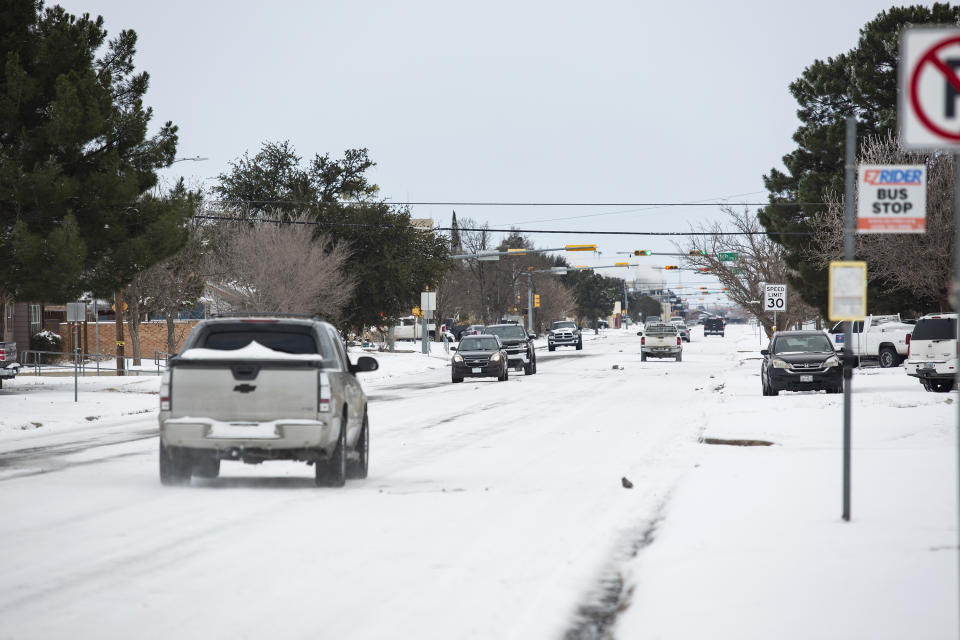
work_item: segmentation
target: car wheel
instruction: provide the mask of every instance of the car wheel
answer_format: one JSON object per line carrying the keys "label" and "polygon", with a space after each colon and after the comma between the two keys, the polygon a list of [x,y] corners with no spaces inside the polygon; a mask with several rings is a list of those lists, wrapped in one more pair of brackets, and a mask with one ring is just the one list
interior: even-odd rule
{"label": "car wheel", "polygon": [[161,484],[169,486],[188,484],[191,476],[191,466],[189,458],[180,448],[174,447],[166,447],[161,440],[160,446],[159,459],[159,469]]}
{"label": "car wheel", "polygon": [[924,379],[920,380],[922,386],[927,392],[931,392],[932,390],[928,380]]}
{"label": "car wheel", "polygon": [[681,353],[677,355],[675,359],[676,362],[681,362],[682,360],[682,353]]}
{"label": "car wheel", "polygon": [[647,360],[647,357],[645,353],[641,353],[641,361],[644,362]]}
{"label": "car wheel", "polygon": [[532,362],[532,373],[535,374],[537,373],[537,364],[535,358]]}
{"label": "car wheel", "polygon": [[548,345],[548,351],[550,352],[554,352],[556,347],[553,345]]}
{"label": "car wheel", "polygon": [[889,368],[896,367],[900,362],[899,355],[893,347],[883,347],[879,352],[879,364],[881,368]]}
{"label": "car wheel", "polygon": [[347,478],[352,479],[362,479],[366,478],[368,474],[369,458],[369,424],[367,415],[365,412],[360,434],[356,447],[357,459],[348,461],[347,468]]}
{"label": "car wheel", "polygon": [[315,466],[315,485],[319,487],[343,487],[346,479],[346,444],[345,439],[347,418],[344,414],[336,446],[332,455],[327,461],[316,461]]}
{"label": "car wheel", "polygon": [[192,474],[198,477],[211,479],[219,477],[221,461],[215,452],[195,459],[192,466]]}
{"label": "car wheel", "polygon": [[461,383],[463,382],[463,378],[462,377],[458,377],[454,375],[452,375],[452,383]]}
{"label": "car wheel", "polygon": [[576,346],[576,350],[582,350],[582,339],[580,339],[577,344]]}
{"label": "car wheel", "polygon": [[771,386],[768,386],[768,395],[771,396],[778,396],[779,394],[779,390]]}
{"label": "car wheel", "polygon": [[524,363],[523,368],[525,376],[526,375],[532,375],[533,373],[533,367],[532,362],[527,361],[529,362]]}
{"label": "car wheel", "polygon": [[948,392],[953,390],[955,385],[955,380],[951,378],[952,379],[932,379],[929,381],[930,387],[934,392],[943,393]]}

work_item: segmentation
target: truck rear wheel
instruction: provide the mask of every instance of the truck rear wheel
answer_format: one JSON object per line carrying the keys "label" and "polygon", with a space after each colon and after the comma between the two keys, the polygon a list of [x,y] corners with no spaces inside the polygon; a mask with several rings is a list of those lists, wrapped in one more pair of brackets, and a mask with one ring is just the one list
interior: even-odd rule
{"label": "truck rear wheel", "polygon": [[345,413],[341,426],[340,433],[333,453],[328,461],[316,461],[315,466],[315,485],[319,487],[343,487],[346,479],[346,445],[345,438],[347,417]]}
{"label": "truck rear wheel", "polygon": [[159,470],[161,483],[166,486],[173,486],[187,484],[191,476],[191,463],[189,458],[181,449],[174,447],[165,447],[161,441],[159,455]]}
{"label": "truck rear wheel", "polygon": [[357,459],[348,461],[347,466],[347,478],[354,479],[362,479],[366,478],[368,474],[369,458],[369,421],[365,412],[360,435],[356,447]]}
{"label": "truck rear wheel", "polygon": [[893,347],[885,346],[880,349],[879,354],[879,364],[881,368],[890,368],[895,367],[900,364],[900,360],[899,355]]}

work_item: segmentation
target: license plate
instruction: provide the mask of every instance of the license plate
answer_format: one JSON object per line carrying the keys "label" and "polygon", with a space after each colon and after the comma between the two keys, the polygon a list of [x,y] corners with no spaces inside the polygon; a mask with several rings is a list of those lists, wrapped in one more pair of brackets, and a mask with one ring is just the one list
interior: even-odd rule
{"label": "license plate", "polygon": [[480,368],[472,368],[472,373],[477,374],[477,373],[481,373],[482,369]]}
{"label": "license plate", "polygon": [[803,382],[812,382],[813,380],[813,376],[811,375],[801,375],[800,377],[800,381]]}

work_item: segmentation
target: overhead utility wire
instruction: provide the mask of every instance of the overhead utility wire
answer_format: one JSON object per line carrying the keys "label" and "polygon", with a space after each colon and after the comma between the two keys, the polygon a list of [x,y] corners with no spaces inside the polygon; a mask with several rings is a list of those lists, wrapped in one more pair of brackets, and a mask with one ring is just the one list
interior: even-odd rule
{"label": "overhead utility wire", "polygon": [[[719,201],[706,202],[702,201],[682,202],[534,202],[466,201],[461,202],[429,201],[353,201],[337,201],[338,204],[348,205],[377,204],[413,206],[516,206],[545,207],[555,206],[560,207],[673,207],[696,206],[700,207],[717,206],[819,206],[827,203],[802,201],[792,202],[741,202]],[[232,204],[277,204],[315,206],[319,204],[334,204],[332,203],[319,203],[311,201],[283,200],[213,200],[209,202]]]}
{"label": "overhead utility wire", "polygon": [[[506,229],[463,227],[455,227],[459,231],[498,233],[593,235],[657,236],[737,236],[766,235],[767,231],[707,232],[658,232],[618,231],[562,230],[528,229],[510,228]],[[315,221],[299,221],[250,217],[195,215],[193,219],[219,220],[241,222],[260,222],[280,224],[296,224],[331,227],[366,228],[407,228],[427,230],[415,225],[374,224],[368,223],[342,223]],[[798,232],[773,232],[777,235],[790,236],[802,236],[813,235],[813,232],[796,231]],[[431,231],[453,231],[454,227],[430,227]]]}

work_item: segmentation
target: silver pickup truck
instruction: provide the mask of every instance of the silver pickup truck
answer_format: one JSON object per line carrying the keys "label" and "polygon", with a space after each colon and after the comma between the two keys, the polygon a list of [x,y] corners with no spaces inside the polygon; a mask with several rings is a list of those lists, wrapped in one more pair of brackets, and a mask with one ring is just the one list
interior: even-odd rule
{"label": "silver pickup truck", "polygon": [[375,359],[363,356],[353,365],[334,327],[317,319],[270,317],[208,319],[197,324],[179,355],[172,359],[161,381],[159,422],[160,438],[159,472],[163,485],[186,484],[192,476],[217,478],[222,460],[236,460],[255,465],[268,460],[295,460],[314,464],[316,486],[343,486],[347,477],[364,478],[368,473],[370,437],[366,395],[354,374],[379,368]]}

